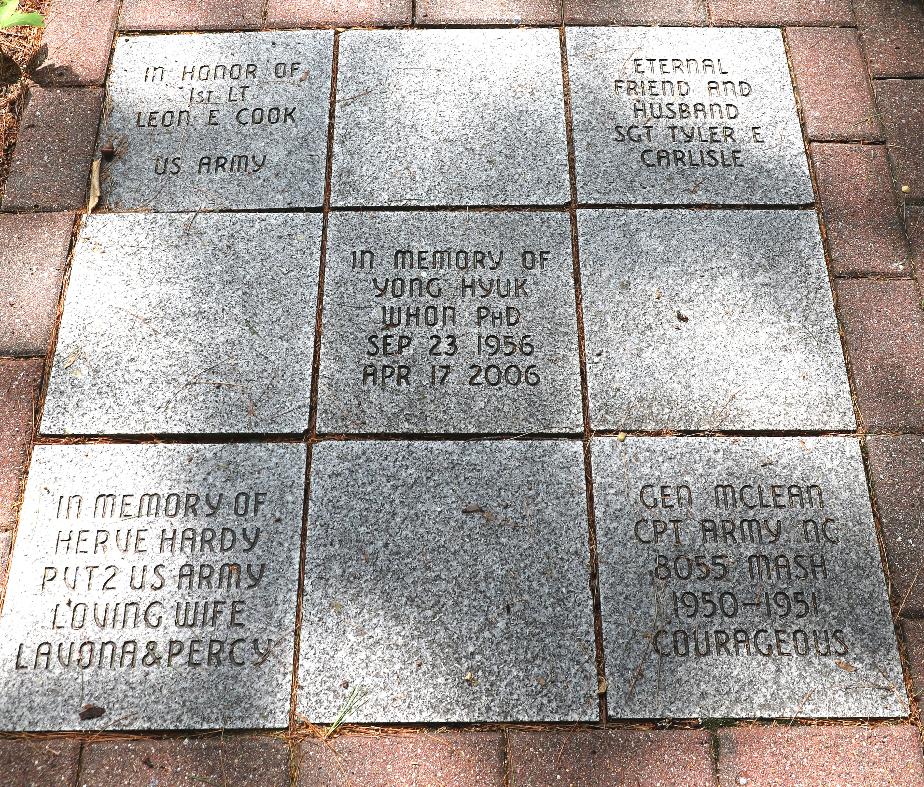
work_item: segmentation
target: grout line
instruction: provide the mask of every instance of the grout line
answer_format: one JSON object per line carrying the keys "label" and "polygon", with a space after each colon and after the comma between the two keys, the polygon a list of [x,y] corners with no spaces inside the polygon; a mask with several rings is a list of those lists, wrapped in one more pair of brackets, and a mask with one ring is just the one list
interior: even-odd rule
{"label": "grout line", "polygon": [[590,409],[586,357],[577,215],[577,191],[576,168],[565,24],[561,24],[559,35],[560,41],[566,138],[568,157],[570,200],[571,249],[575,295],[575,308],[581,388],[583,431],[582,439],[585,479],[585,502],[587,510],[589,561],[589,577],[595,637],[595,659],[598,682],[597,693],[600,722],[605,728],[608,714],[606,692],[599,689],[606,685],[602,613],[599,585],[598,555],[592,470]]}
{"label": "grout line", "polygon": [[78,747],[75,769],[73,787],[80,787],[81,783],[81,779],[80,778],[83,765],[84,752],[86,743],[81,741]]}

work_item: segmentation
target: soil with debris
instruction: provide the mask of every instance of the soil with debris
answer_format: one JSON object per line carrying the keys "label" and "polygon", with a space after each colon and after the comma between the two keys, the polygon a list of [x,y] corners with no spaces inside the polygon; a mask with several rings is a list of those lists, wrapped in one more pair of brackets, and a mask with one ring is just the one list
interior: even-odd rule
{"label": "soil with debris", "polygon": [[[42,28],[14,27],[0,31],[0,194],[3,189],[8,173],[18,127],[18,121],[26,91],[27,81],[40,46]],[[19,7],[21,11],[47,13],[50,0],[20,0]]]}

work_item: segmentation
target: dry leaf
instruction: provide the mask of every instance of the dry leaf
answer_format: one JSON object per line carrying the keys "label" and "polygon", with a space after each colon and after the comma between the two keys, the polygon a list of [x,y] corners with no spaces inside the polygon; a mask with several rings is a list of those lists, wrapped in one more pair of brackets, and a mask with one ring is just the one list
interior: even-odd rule
{"label": "dry leaf", "polygon": [[857,668],[853,665],[841,660],[837,659],[835,661],[836,666],[845,671],[850,673],[855,672]]}
{"label": "dry leaf", "polygon": [[101,160],[97,159],[92,162],[89,194],[87,206],[87,213],[90,214],[97,204],[100,196],[100,170]]}

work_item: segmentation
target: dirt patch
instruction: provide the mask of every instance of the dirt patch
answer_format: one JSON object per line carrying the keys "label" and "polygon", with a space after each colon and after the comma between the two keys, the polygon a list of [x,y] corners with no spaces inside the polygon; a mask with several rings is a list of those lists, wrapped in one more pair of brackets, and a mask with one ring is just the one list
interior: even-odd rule
{"label": "dirt patch", "polygon": [[[42,29],[15,27],[0,32],[0,194],[7,177],[18,126],[18,120],[26,90],[27,78],[40,45]],[[51,0],[20,0],[20,10],[27,12],[35,11],[46,14]]]}

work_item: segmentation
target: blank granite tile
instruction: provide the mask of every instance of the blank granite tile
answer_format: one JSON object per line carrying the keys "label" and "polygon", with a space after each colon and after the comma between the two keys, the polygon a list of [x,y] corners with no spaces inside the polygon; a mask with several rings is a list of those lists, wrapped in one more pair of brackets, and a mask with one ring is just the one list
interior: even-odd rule
{"label": "blank granite tile", "polygon": [[854,24],[854,16],[851,6],[851,0],[708,0],[712,22],[718,25],[747,25],[770,26],[797,25],[843,25],[850,26]]}
{"label": "blank granite tile", "polygon": [[779,30],[729,30],[710,28],[575,28],[566,30],[578,197],[581,203],[676,204],[807,204],[814,200],[782,36]]}
{"label": "blank granite tile", "polygon": [[93,215],[86,220],[76,246],[42,422],[44,434],[214,433],[219,432],[300,432],[307,429],[314,335],[314,314],[320,246],[320,216],[316,214],[222,214],[165,214]]}
{"label": "blank granite tile", "polygon": [[693,24],[702,24],[707,21],[706,0],[671,0],[667,2],[660,0],[564,0],[565,24],[623,24],[627,25],[646,24],[676,25]]}
{"label": "blank granite tile", "polygon": [[317,444],[313,453],[297,711],[313,722],[332,722],[349,697],[366,699],[345,718],[349,722],[575,721],[597,718],[597,685],[582,451],[580,441],[403,442],[339,441]]}
{"label": "blank granite tile", "polygon": [[65,2],[54,3],[48,13],[34,72],[34,79],[42,85],[101,85],[105,79],[120,2],[116,0],[69,0]]}
{"label": "blank granite tile", "polygon": [[220,737],[201,737],[159,740],[141,739],[87,743],[82,754],[79,785],[91,787],[197,787],[283,787],[289,785],[289,749],[284,741],[270,737],[224,735]]}
{"label": "blank granite tile", "polygon": [[883,140],[883,131],[875,105],[865,60],[855,30],[843,28],[822,28],[796,27],[786,29],[786,37],[807,134],[810,139],[832,141]]}
{"label": "blank granite tile", "polygon": [[583,210],[578,218],[591,425],[598,429],[643,430],[808,430],[853,429],[855,421],[815,212],[811,211],[723,211]]}
{"label": "blank granite tile", "polygon": [[303,741],[298,749],[299,778],[296,787],[333,787],[337,785],[359,785],[369,787],[504,787],[504,738],[502,732],[439,731],[435,732],[422,731],[415,734],[341,735],[329,741],[311,739]]}
{"label": "blank granite tile", "polygon": [[0,359],[0,529],[12,528],[16,521],[16,507],[19,501],[21,484],[34,430],[44,363],[42,359]]}
{"label": "blank granite tile", "polygon": [[561,9],[561,0],[465,0],[416,0],[416,22],[426,24],[556,24],[560,23]]}
{"label": "blank granite tile", "polygon": [[889,570],[889,576],[896,613],[900,615],[920,616],[924,614],[924,514],[924,437],[910,435],[894,436],[870,436],[866,441],[870,473]]}
{"label": "blank granite tile", "polygon": [[102,91],[97,88],[53,88],[31,87],[20,122],[17,141],[2,199],[3,211],[57,211],[84,208],[102,102]]}
{"label": "blank granite tile", "polygon": [[46,214],[10,214],[0,215],[0,294],[0,355],[30,356],[49,353],[49,342],[56,319],[63,275],[69,250],[74,220],[72,213],[50,213]]}
{"label": "blank granite tile", "polygon": [[303,444],[135,445],[40,445],[34,452],[0,628],[0,730],[108,730],[284,727],[288,724],[306,451]]}
{"label": "blank granite tile", "polygon": [[911,200],[924,200],[924,80],[910,80],[889,79],[875,81],[876,98],[886,132],[887,146],[895,177],[903,198]]}
{"label": "blank granite tile", "polygon": [[834,274],[907,274],[910,270],[910,251],[895,196],[886,152],[884,146],[813,143],[811,147],[811,157],[815,170],[819,201],[826,231],[825,238]]}
{"label": "blank granite tile", "polygon": [[774,438],[630,437],[625,440],[601,437],[592,441],[594,493],[609,714],[618,718],[883,717],[906,716],[908,707],[858,440],[838,437]]}
{"label": "blank granite tile", "polygon": [[709,733],[704,730],[626,730],[548,729],[543,731],[509,730],[508,735],[508,758],[512,775],[511,785],[534,787],[563,787],[567,785],[585,787],[612,787],[616,785],[660,785],[674,787],[715,787]]}
{"label": "blank granite tile", "polygon": [[565,204],[569,198],[561,61],[557,29],[349,31],[340,36],[331,202],[337,206]]}
{"label": "blank granite tile", "polygon": [[0,772],[3,776],[4,787],[72,787],[76,784],[78,762],[81,743],[77,740],[65,739],[41,740],[25,738],[0,740]]}
{"label": "blank granite tile", "polygon": [[580,432],[583,426],[569,217],[563,213],[337,213],[331,215],[328,235],[322,342],[318,392],[318,430],[324,432],[479,432],[483,433]]}
{"label": "blank granite tile", "polygon": [[918,0],[853,0],[857,21],[873,77],[924,77],[924,8]]}
{"label": "blank granite tile", "polygon": [[267,0],[266,17],[266,26],[272,27],[330,26],[335,27],[394,25],[411,24],[412,0]]}
{"label": "blank granite tile", "polygon": [[101,181],[102,204],[112,210],[150,209],[167,211],[307,207],[322,205],[330,95],[333,31],[298,31],[126,37],[117,39],[108,85],[107,108],[100,133],[100,151],[110,145],[115,154],[103,157]]}
{"label": "blank granite tile", "polygon": [[858,787],[920,787],[924,782],[924,768],[917,729],[909,724],[872,727],[844,726],[794,726],[787,725],[751,726],[718,731],[719,771],[720,787]]}
{"label": "blank granite tile", "polygon": [[12,531],[0,531],[0,600],[1,602],[5,594],[9,563],[9,553],[12,542]]}
{"label": "blank granite tile", "polygon": [[165,3],[154,0],[123,0],[119,26],[121,30],[150,30],[165,31],[188,30],[236,30],[260,28],[262,13],[262,0],[175,0]]}

